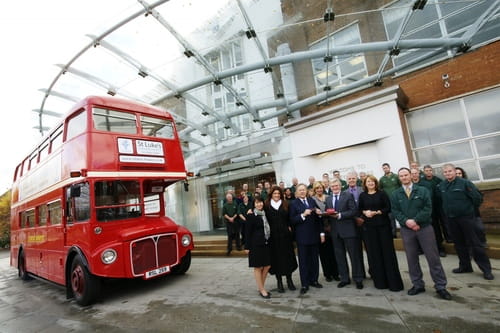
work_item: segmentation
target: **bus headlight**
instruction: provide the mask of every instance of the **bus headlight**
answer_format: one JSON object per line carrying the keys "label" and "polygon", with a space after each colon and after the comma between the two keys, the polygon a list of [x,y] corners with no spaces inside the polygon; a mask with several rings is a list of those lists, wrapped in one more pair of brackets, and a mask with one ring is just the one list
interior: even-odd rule
{"label": "bus headlight", "polygon": [[113,263],[116,259],[117,258],[117,254],[115,250],[111,249],[107,249],[102,253],[101,258],[102,262],[105,264],[109,264]]}
{"label": "bus headlight", "polygon": [[181,244],[182,242],[182,246],[186,247],[190,245],[191,243],[191,239],[190,235],[187,235],[187,234],[183,236],[182,235]]}

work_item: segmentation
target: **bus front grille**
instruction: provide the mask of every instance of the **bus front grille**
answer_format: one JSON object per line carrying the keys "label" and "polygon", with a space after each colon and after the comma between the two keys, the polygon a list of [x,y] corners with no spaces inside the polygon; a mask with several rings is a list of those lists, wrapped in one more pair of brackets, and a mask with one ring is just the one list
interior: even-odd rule
{"label": "bus front grille", "polygon": [[134,276],[141,276],[146,272],[161,267],[170,266],[177,263],[177,234],[164,234],[162,235],[156,235],[134,241],[131,244],[131,251],[132,267]]}

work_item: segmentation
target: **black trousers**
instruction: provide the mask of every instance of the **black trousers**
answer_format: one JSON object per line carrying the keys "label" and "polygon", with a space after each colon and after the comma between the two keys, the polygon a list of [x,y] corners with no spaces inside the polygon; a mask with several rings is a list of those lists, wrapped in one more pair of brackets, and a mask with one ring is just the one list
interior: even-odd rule
{"label": "black trousers", "polygon": [[477,232],[477,222],[474,216],[464,216],[460,217],[448,218],[449,225],[451,230],[455,248],[459,259],[459,267],[465,270],[472,270],[470,252],[472,252],[472,257],[483,273],[487,273],[491,272],[491,263],[481,242]]}
{"label": "black trousers", "polygon": [[227,243],[227,250],[232,252],[232,248],[233,240],[236,241],[236,245],[238,249],[241,248],[240,228],[239,221],[236,221],[232,223],[227,222],[226,225],[226,229],[228,238]]}
{"label": "black trousers", "polygon": [[325,242],[319,245],[319,252],[320,260],[324,276],[327,277],[338,277],[339,275],[337,264],[334,253],[333,245],[330,234],[325,234]]}

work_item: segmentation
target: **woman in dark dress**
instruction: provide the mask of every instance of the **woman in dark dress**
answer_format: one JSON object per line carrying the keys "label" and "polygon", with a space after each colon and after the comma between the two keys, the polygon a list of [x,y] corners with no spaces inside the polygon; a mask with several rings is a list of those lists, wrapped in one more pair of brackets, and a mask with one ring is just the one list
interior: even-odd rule
{"label": "woman in dark dress", "polygon": [[265,208],[266,216],[269,222],[271,230],[271,266],[270,273],[276,275],[278,288],[278,292],[283,293],[285,290],[283,285],[282,276],[285,276],[289,290],[296,290],[291,275],[298,267],[293,246],[293,235],[288,222],[289,217],[288,208],[288,203],[281,188],[276,186],[271,189],[269,198],[266,201]]}
{"label": "woman in dark dress", "polygon": [[271,230],[264,211],[264,203],[260,197],[254,197],[254,203],[255,209],[247,214],[245,251],[248,255],[249,263],[249,267],[254,267],[254,275],[260,296],[267,299],[271,297],[271,295],[265,288],[265,281],[269,271],[271,262],[270,236]]}
{"label": "woman in dark dress", "polygon": [[374,284],[377,289],[388,289],[392,291],[398,291],[403,290],[403,284],[394,247],[390,221],[388,214],[390,211],[390,200],[388,196],[385,192],[378,189],[378,181],[374,176],[368,175],[363,184],[364,191],[359,196],[358,208],[362,215],[363,222],[362,226],[365,239],[366,250],[371,274]]}

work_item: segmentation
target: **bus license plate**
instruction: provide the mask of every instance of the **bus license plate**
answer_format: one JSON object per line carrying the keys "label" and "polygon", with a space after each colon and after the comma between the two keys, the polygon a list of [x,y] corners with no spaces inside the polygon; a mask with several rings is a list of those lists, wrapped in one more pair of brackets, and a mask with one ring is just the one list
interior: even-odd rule
{"label": "bus license plate", "polygon": [[166,273],[170,271],[170,266],[165,266],[146,272],[145,274],[145,278],[148,279],[162,274]]}

